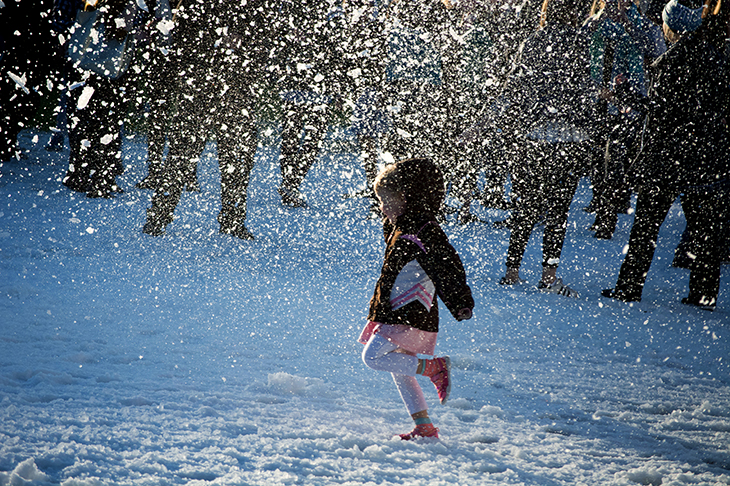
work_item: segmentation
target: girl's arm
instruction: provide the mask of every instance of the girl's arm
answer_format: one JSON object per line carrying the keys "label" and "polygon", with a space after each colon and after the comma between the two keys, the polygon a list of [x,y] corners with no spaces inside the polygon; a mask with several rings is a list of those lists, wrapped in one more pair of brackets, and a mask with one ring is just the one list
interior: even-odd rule
{"label": "girl's arm", "polygon": [[436,225],[431,225],[422,231],[420,237],[427,251],[418,258],[419,262],[435,285],[438,295],[449,310],[453,317],[458,320],[469,319],[472,314],[474,303],[471,290],[466,281],[466,272],[460,258],[442,230]]}

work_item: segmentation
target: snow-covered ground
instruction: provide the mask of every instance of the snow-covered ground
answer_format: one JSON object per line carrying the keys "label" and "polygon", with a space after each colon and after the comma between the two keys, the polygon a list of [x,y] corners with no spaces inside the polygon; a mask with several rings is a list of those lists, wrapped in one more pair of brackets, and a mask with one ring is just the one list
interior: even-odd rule
{"label": "snow-covered ground", "polygon": [[[61,187],[67,153],[46,153],[47,132],[22,133],[29,158],[0,165],[0,485],[197,484],[247,485],[330,484],[729,485],[730,477],[730,268],[724,266],[719,307],[712,313],[684,306],[678,300],[686,295],[688,272],[669,266],[685,220],[675,204],[663,228],[642,303],[630,305],[600,298],[599,291],[614,284],[632,219],[622,215],[614,241],[595,241],[588,230],[592,217],[581,211],[591,194],[584,180],[571,210],[568,235],[559,274],[581,294],[579,300],[537,293],[541,231],[535,231],[523,267],[529,283],[513,289],[499,287],[509,232],[480,224],[444,227],[466,265],[477,303],[473,320],[457,323],[443,310],[438,352],[453,357],[455,386],[449,404],[439,406],[432,385],[423,382],[441,441],[403,442],[391,437],[413,427],[389,376],[365,369],[356,340],[379,269],[383,244],[380,223],[367,218],[367,201],[340,197],[362,184],[365,177],[352,154],[324,154],[303,185],[309,209],[284,209],[277,200],[279,173],[273,147],[260,151],[251,186],[249,226],[258,239],[250,243],[218,234],[219,178],[213,145],[199,164],[202,192],[184,195],[175,220],[164,237],[153,238],[140,233],[151,194],[133,187],[146,171],[142,137],[125,140],[126,173],[119,179],[126,193],[113,200],[91,200]],[[481,217],[495,221],[506,213],[476,207]]]}

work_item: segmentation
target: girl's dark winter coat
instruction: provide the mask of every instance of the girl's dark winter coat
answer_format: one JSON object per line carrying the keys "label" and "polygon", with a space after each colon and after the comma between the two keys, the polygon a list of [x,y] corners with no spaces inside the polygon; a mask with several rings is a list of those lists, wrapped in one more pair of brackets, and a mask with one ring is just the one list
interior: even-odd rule
{"label": "girl's dark winter coat", "polygon": [[437,294],[455,318],[462,309],[473,309],[474,303],[470,289],[466,282],[466,275],[462,262],[441,228],[429,214],[407,214],[399,217],[394,225],[386,222],[384,228],[387,245],[381,275],[377,283],[370,305],[368,320],[384,324],[404,324],[427,332],[437,332],[439,323],[437,298],[429,311],[419,302],[412,302],[395,310],[391,310],[390,297],[392,288],[399,274],[406,264],[416,259],[435,286]]}

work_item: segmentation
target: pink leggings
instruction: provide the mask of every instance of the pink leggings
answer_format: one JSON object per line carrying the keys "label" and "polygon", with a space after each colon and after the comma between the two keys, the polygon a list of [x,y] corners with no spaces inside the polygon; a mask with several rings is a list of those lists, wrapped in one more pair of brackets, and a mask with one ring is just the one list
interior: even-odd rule
{"label": "pink leggings", "polygon": [[428,409],[423,392],[416,378],[416,372],[418,365],[418,358],[414,356],[400,352],[395,352],[399,347],[375,333],[365,347],[362,354],[362,358],[365,364],[372,369],[382,371],[387,371],[391,373],[404,403],[410,415]]}

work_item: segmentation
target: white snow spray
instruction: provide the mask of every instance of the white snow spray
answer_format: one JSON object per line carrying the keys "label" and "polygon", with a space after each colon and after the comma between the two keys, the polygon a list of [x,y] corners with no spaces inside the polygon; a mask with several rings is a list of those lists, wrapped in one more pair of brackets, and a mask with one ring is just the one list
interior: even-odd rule
{"label": "white snow spray", "polygon": [[94,88],[89,86],[85,86],[79,99],[77,105],[77,109],[81,110],[86,108],[94,92]]}

